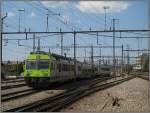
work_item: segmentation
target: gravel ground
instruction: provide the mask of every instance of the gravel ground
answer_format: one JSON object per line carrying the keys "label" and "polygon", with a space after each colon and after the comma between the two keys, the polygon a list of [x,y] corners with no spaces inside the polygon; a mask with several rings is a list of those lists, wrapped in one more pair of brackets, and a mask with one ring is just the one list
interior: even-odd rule
{"label": "gravel ground", "polygon": [[27,104],[29,104],[29,103],[44,99],[45,98],[56,95],[56,94],[60,94],[60,93],[65,91],[63,90],[48,90],[46,91],[42,91],[38,93],[32,94],[28,96],[21,98],[9,101],[8,101],[1,103],[1,107],[2,111],[17,107]]}
{"label": "gravel ground", "polygon": [[3,83],[1,84],[2,88],[4,86],[10,86],[14,85],[25,84],[25,81],[19,81],[17,82],[7,83]]}
{"label": "gravel ground", "polygon": [[133,79],[128,81],[121,84],[105,90],[97,92],[81,99],[73,104],[61,110],[63,112],[81,112],[79,111],[86,112],[148,112],[149,107],[148,98],[148,81],[139,78],[135,78]]}
{"label": "gravel ground", "polygon": [[1,95],[3,95],[9,93],[20,91],[28,89],[32,89],[31,88],[27,86],[23,86],[21,87],[13,88],[9,89],[1,90]]}
{"label": "gravel ground", "polygon": [[[59,94],[75,86],[82,86],[88,84],[90,80],[80,80],[82,81],[78,81],[75,83],[71,82],[65,83],[67,84],[57,86],[48,90],[44,90],[40,92],[36,93],[20,98],[4,102],[1,103],[1,107],[2,111],[3,111],[17,107],[27,104],[32,103],[30,102],[35,102],[39,100],[42,100],[46,98],[51,97],[55,95]],[[24,87],[14,88],[6,90],[2,90],[2,94],[4,94],[17,91],[25,89],[29,89],[29,87],[25,86]]]}

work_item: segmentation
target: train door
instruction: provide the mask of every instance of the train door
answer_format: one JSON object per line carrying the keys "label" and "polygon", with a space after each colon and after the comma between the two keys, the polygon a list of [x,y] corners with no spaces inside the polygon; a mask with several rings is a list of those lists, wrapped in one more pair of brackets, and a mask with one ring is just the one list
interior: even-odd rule
{"label": "train door", "polygon": [[56,71],[55,66],[55,62],[53,62],[55,61],[51,62],[51,70],[52,76],[55,80],[56,76],[55,78],[56,73],[55,75],[56,72],[54,71]]}
{"label": "train door", "polygon": [[56,65],[55,73],[58,78],[59,72],[59,63],[57,62],[55,63]]}

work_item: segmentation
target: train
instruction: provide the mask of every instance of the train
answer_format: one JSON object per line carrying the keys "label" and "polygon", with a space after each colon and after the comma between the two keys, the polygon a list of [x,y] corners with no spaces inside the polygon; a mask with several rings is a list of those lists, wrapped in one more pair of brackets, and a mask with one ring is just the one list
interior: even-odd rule
{"label": "train", "polygon": [[84,62],[76,61],[76,74],[74,74],[75,67],[74,64],[74,60],[68,57],[63,56],[53,53],[49,53],[42,51],[35,51],[37,52],[32,52],[26,57],[25,62],[23,68],[23,75],[27,85],[30,87],[35,87],[39,85],[45,86],[43,85],[48,84],[52,84],[58,82],[62,82],[69,81],[77,79],[84,79],[94,77],[98,72],[98,68],[94,65],[92,69],[90,64]]}

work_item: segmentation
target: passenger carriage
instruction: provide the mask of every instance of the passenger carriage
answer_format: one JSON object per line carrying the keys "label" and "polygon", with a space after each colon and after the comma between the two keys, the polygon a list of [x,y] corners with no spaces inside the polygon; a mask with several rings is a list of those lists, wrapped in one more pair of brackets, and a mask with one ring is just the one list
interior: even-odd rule
{"label": "passenger carriage", "polygon": [[24,77],[26,81],[26,83],[30,86],[36,86],[41,83],[44,85],[45,84],[47,84],[57,82],[63,82],[71,80],[85,78],[89,78],[93,76],[93,74],[91,70],[91,65],[87,64],[83,64],[82,62],[77,61],[76,66],[76,76],[74,76],[74,61],[70,58],[62,56],[55,54],[49,54],[45,52],[39,51],[38,52],[30,54],[25,61],[24,70]]}

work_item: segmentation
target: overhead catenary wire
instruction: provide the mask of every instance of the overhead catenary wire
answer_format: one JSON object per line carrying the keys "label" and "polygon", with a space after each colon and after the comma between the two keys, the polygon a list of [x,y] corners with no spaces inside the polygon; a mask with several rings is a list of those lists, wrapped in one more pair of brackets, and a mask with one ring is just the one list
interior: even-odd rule
{"label": "overhead catenary wire", "polygon": [[[78,29],[81,30],[81,28],[77,27],[71,23],[66,23],[64,21],[62,21],[62,19],[60,19],[60,18],[65,18],[63,16],[61,16],[61,14],[59,16],[56,16],[56,19],[63,23],[64,25],[67,25]],[[38,2],[44,9],[53,14],[56,14],[50,8],[47,8],[41,4],[41,2]],[[61,17],[59,18],[59,17]]]}

